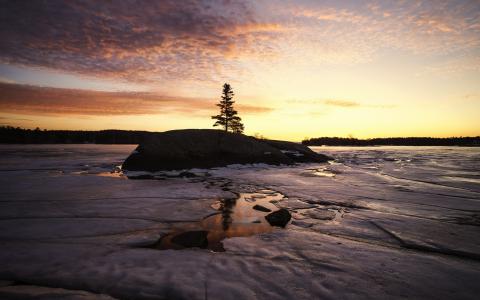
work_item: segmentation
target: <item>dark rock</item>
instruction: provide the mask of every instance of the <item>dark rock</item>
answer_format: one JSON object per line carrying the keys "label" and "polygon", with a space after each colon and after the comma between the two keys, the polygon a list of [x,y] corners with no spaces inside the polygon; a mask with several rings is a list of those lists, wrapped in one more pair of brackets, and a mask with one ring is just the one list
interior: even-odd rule
{"label": "dark rock", "polygon": [[180,173],[179,173],[178,177],[192,178],[198,176],[196,175],[195,174],[191,172],[184,171]]}
{"label": "dark rock", "polygon": [[279,210],[271,213],[264,217],[269,223],[270,225],[275,226],[281,227],[285,227],[290,220],[291,219],[291,215],[289,211],[285,209],[281,209]]}
{"label": "dark rock", "polygon": [[256,204],[257,205],[253,206],[253,209],[264,212],[271,212],[271,210],[263,206]]}
{"label": "dark rock", "polygon": [[318,163],[326,162],[334,159],[330,157],[322,154],[317,153],[312,150],[307,146],[299,143],[290,142],[286,141],[270,140],[260,140],[279,150],[288,157],[297,162],[320,162]]}
{"label": "dark rock", "polygon": [[296,162],[326,162],[329,158],[314,152],[304,145],[289,142],[262,140],[240,134],[234,134],[220,130],[198,129],[189,129],[187,130],[176,130],[153,134],[135,149],[133,153],[123,163],[122,169],[129,171],[137,171],[141,170],[148,171],[173,170],[196,168],[205,168],[220,167],[232,164],[263,163],[276,165],[281,164],[292,164]]}
{"label": "dark rock", "polygon": [[0,280],[0,287],[4,287],[9,286],[16,285],[16,282],[15,281],[5,280]]}
{"label": "dark rock", "polygon": [[126,176],[130,179],[143,179],[141,180],[148,179],[156,179],[153,175],[147,174],[143,174],[139,175],[131,176]]}
{"label": "dark rock", "polygon": [[208,235],[208,231],[200,230],[198,231],[186,231],[172,237],[171,242],[172,242],[178,245],[188,248],[196,247],[201,248],[207,248],[208,246],[208,241],[207,237]]}

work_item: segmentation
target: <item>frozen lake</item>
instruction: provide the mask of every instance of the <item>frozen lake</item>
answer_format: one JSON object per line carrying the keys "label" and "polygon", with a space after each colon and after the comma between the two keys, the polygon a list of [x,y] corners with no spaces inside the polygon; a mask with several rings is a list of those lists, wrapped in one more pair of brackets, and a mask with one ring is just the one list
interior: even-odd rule
{"label": "frozen lake", "polygon": [[[328,164],[302,164],[294,166],[239,165],[205,170],[189,170],[188,176],[177,176],[179,172],[156,173],[156,180],[131,180],[122,174],[119,167],[136,145],[0,145],[0,267],[0,298],[110,299],[395,299],[400,298],[477,299],[480,289],[480,148],[434,147],[311,147],[316,151],[332,156],[336,160]],[[161,239],[186,228],[206,230],[216,242],[215,247],[172,249]],[[293,215],[292,221],[285,229],[268,227],[261,212],[250,212],[257,202],[270,209],[287,208]],[[229,198],[231,213],[219,212]]]}

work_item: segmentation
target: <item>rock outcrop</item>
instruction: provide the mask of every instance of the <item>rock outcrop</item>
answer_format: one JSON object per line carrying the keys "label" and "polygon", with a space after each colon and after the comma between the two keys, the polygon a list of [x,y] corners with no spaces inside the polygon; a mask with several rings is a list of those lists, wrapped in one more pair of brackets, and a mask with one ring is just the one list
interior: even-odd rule
{"label": "rock outcrop", "polygon": [[283,164],[292,164],[296,162],[325,162],[329,160],[327,156],[315,153],[306,146],[290,142],[265,140],[261,140],[240,134],[235,134],[219,130],[199,129],[190,129],[186,130],[175,130],[154,134],[143,143],[138,146],[135,150],[125,161],[122,166],[124,170],[135,171],[154,171],[220,167],[232,164],[263,163],[276,165]]}
{"label": "rock outcrop", "polygon": [[273,140],[260,140],[263,142],[281,151],[282,153],[296,162],[325,162],[333,159],[325,155],[319,154],[313,151],[309,148],[303,144],[285,141]]}

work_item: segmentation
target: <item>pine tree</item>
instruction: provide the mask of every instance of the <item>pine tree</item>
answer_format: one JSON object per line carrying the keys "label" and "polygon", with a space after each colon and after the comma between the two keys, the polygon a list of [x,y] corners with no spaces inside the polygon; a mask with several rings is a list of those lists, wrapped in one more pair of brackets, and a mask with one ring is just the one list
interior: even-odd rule
{"label": "pine tree", "polygon": [[223,89],[222,96],[220,101],[217,105],[220,109],[220,114],[211,117],[216,120],[213,126],[222,126],[225,131],[230,131],[236,133],[243,133],[244,129],[244,126],[241,121],[241,118],[237,114],[239,113],[234,109],[233,104],[236,102],[233,99],[234,94],[230,84],[226,83],[223,85]]}

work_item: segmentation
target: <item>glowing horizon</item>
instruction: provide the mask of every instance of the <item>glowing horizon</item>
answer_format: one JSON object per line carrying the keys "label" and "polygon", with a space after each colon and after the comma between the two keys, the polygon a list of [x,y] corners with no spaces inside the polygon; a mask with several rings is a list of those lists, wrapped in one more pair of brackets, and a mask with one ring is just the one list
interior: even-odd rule
{"label": "glowing horizon", "polygon": [[216,113],[215,103],[219,100],[223,83],[228,82],[233,86],[237,108],[249,135],[260,134],[269,138],[299,141],[306,137],[337,136],[344,137],[350,135],[360,138],[420,136],[444,137],[480,135],[480,5],[477,1],[307,1],[255,1],[236,2],[208,1],[116,2],[30,2],[4,1],[0,30],[0,124],[30,128],[94,130],[115,129],[159,131],[188,128],[213,128],[210,116]]}

